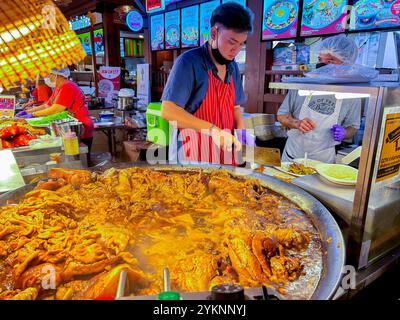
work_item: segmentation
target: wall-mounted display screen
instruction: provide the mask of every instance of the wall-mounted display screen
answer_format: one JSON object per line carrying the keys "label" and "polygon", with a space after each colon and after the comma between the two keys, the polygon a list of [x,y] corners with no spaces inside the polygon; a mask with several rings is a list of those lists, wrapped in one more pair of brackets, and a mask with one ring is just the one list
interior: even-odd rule
{"label": "wall-mounted display screen", "polygon": [[209,41],[211,27],[210,24],[212,13],[220,4],[220,0],[209,1],[211,2],[202,3],[200,6],[200,45],[203,45],[208,39]]}
{"label": "wall-mounted display screen", "polygon": [[263,12],[262,31],[262,40],[271,40],[278,39],[293,38],[297,36],[297,32],[299,9],[299,0],[264,0]]}
{"label": "wall-mounted display screen", "polygon": [[[99,56],[104,55],[105,49],[104,44],[103,29],[97,29],[93,31],[94,37],[94,44],[96,55],[97,56]],[[80,41],[85,52],[89,55],[93,54],[92,53],[91,45],[90,32],[85,32],[87,33],[78,34],[77,36]]]}
{"label": "wall-mounted display screen", "polygon": [[350,26],[350,30],[360,30],[384,28],[393,27],[400,27],[400,1],[392,0],[355,0],[352,8]]}
{"label": "wall-mounted display screen", "polygon": [[174,11],[166,12],[165,15],[165,45],[166,49],[172,49],[179,48],[180,46],[180,13],[179,9]]}
{"label": "wall-mounted display screen", "polygon": [[158,15],[154,15],[150,17],[150,21],[151,49],[154,50],[163,50],[164,48],[164,14],[160,14]]}
{"label": "wall-mounted display screen", "polygon": [[196,47],[199,43],[199,5],[189,7],[181,9],[181,19],[182,23],[181,32],[181,40],[182,48]]}
{"label": "wall-mounted display screen", "polygon": [[346,17],[347,15],[347,8],[348,0],[305,0],[303,3],[301,31],[301,36],[311,36],[345,32],[347,25]]}

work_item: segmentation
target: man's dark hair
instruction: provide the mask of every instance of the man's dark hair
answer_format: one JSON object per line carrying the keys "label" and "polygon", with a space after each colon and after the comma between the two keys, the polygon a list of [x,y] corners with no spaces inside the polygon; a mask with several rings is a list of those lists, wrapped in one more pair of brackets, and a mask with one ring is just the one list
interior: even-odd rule
{"label": "man's dark hair", "polygon": [[211,23],[211,27],[218,23],[224,26],[225,28],[233,30],[237,32],[252,32],[253,28],[253,13],[248,9],[237,3],[232,2],[228,2],[220,5],[213,11],[210,23]]}

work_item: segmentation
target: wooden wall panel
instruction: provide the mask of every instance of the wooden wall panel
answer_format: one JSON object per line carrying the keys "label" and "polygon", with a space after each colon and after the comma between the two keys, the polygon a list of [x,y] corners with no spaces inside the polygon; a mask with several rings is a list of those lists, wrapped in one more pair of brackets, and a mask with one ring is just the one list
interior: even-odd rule
{"label": "wooden wall panel", "polygon": [[259,0],[248,0],[247,6],[254,14],[254,21],[253,34],[248,37],[246,48],[246,58],[245,81],[245,93],[247,97],[247,102],[245,106],[245,111],[251,113],[262,112],[262,104],[259,103],[260,93],[259,94],[260,88],[264,88],[264,78],[265,62],[264,45],[261,41],[261,29],[262,17],[263,1]]}

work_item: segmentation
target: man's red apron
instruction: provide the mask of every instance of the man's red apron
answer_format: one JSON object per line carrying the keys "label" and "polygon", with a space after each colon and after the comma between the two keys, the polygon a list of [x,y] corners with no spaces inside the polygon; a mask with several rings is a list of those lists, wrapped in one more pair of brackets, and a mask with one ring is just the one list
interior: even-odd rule
{"label": "man's red apron", "polygon": [[[208,89],[204,100],[199,108],[194,115],[196,117],[211,123],[220,129],[228,131],[232,134],[235,126],[234,114],[235,90],[232,77],[228,85],[213,75],[212,70],[208,70]],[[184,157],[186,161],[197,161],[222,164],[231,165],[236,165],[233,153],[225,151],[214,144],[211,137],[207,135],[199,133],[191,129],[182,129],[180,133],[182,137]]]}

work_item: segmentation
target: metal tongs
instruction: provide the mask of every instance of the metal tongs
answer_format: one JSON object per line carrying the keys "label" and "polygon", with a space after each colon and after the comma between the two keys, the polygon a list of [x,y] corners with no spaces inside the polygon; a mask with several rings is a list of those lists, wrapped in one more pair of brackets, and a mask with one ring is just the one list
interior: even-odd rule
{"label": "metal tongs", "polygon": [[168,292],[171,291],[170,280],[170,273],[168,267],[165,267],[163,270],[163,284],[164,292]]}
{"label": "metal tongs", "polygon": [[115,299],[119,299],[123,297],[125,294],[125,290],[127,275],[127,269],[123,269],[120,273],[118,285],[116,294]]}
{"label": "metal tongs", "polygon": [[[125,290],[127,275],[127,269],[123,269],[120,273],[118,285],[117,290],[115,297],[115,299],[119,299],[123,297],[125,294]],[[170,280],[170,274],[169,270],[166,266],[163,270],[163,286],[164,292],[168,292],[171,291]]]}

